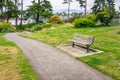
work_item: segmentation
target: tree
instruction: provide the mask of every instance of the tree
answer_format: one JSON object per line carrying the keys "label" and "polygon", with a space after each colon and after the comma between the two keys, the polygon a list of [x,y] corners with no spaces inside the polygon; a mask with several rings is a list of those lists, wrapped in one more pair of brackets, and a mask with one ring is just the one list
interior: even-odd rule
{"label": "tree", "polygon": [[38,0],[37,4],[35,1],[32,1],[32,6],[29,6],[28,10],[27,10],[30,15],[35,16],[36,23],[38,20],[39,22],[40,17],[42,17],[46,18],[51,16],[52,14],[52,7],[49,1],[45,0],[42,1]]}
{"label": "tree", "polygon": [[82,7],[85,9],[84,14],[85,17],[87,13],[87,0],[75,0],[79,2],[81,8]]}
{"label": "tree", "polygon": [[0,3],[0,7],[1,11],[0,16],[7,19],[7,21],[11,18],[12,18],[16,17],[19,13],[18,9],[16,7],[16,2],[15,2],[12,0],[1,0]]}
{"label": "tree", "polygon": [[[42,11],[42,15],[44,18],[48,18],[52,16],[52,10],[53,12],[52,7],[49,1],[45,0],[42,2],[42,7],[43,7],[45,11],[43,13]],[[43,3],[44,3],[44,4],[43,5]]]}
{"label": "tree", "polygon": [[69,20],[70,8],[70,3],[73,1],[71,0],[64,0],[63,4],[68,4],[68,18]]}
{"label": "tree", "polygon": [[92,8],[92,12],[96,14],[96,13],[101,12],[104,10],[103,6],[106,6],[109,10],[109,12],[114,13],[115,11],[114,7],[115,3],[114,5],[114,0],[95,0],[94,5]]}
{"label": "tree", "polygon": [[[114,0],[95,0],[95,2],[94,2],[94,6],[92,7],[92,13],[97,14],[98,15],[98,19],[101,21],[102,24],[108,25],[111,21],[112,20],[115,14],[115,9],[114,9]],[[104,17],[105,19],[102,19]],[[107,16],[106,18],[105,16]],[[105,22],[104,20],[106,20]],[[104,16],[103,16],[104,15]],[[102,20],[101,20],[102,19]],[[106,23],[105,23],[106,22]]]}

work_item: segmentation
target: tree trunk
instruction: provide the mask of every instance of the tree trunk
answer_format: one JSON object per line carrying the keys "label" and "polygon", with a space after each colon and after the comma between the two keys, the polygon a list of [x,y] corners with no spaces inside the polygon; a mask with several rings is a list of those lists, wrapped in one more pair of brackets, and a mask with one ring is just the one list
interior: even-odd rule
{"label": "tree trunk", "polygon": [[[39,15],[40,17],[39,12],[39,8],[38,10],[37,17],[36,18],[36,22],[40,21],[39,20]],[[38,0],[38,4],[40,5],[40,0]]]}
{"label": "tree trunk", "polygon": [[8,16],[7,18],[7,22],[8,22],[10,18]]}
{"label": "tree trunk", "polygon": [[85,12],[84,16],[86,16],[87,12],[87,0],[85,0]]}
{"label": "tree trunk", "polygon": [[18,24],[18,15],[15,19],[15,25],[17,28]]}
{"label": "tree trunk", "polygon": [[69,19],[70,7],[70,0],[68,3],[68,19]]}
{"label": "tree trunk", "polygon": [[[17,28],[18,24],[18,14],[15,19],[15,25]],[[15,0],[15,5],[17,10],[18,9],[17,4],[17,0]]]}
{"label": "tree trunk", "polygon": [[23,0],[21,0],[21,18],[20,25],[22,25],[22,21],[23,11]]}

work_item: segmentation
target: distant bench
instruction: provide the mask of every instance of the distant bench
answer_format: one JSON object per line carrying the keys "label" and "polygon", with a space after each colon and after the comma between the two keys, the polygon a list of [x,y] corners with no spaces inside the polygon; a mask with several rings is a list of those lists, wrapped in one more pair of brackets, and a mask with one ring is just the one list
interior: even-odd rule
{"label": "distant bench", "polygon": [[86,47],[87,49],[87,54],[89,51],[89,47],[93,44],[94,40],[94,37],[92,36],[88,36],[79,34],[75,34],[73,39],[69,41],[72,42],[72,47],[75,47],[75,45],[80,46]]}

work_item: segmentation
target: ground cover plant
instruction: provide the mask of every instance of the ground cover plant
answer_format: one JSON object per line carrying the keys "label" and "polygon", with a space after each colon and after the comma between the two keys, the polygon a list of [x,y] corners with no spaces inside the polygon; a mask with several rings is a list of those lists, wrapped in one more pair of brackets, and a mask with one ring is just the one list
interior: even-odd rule
{"label": "ground cover plant", "polygon": [[98,54],[90,56],[82,57],[78,57],[78,59],[97,69],[106,74],[112,77],[117,80],[120,80],[120,47],[119,49],[120,45],[120,35],[117,33],[120,32],[120,26],[111,26],[105,27],[104,25],[104,27],[84,28],[79,28],[69,27],[65,26],[67,27],[57,27],[56,29],[50,30],[44,30],[37,32],[33,34],[23,35],[22,36],[29,38],[30,38],[42,41],[46,43],[56,47],[57,46],[61,44],[63,44],[67,43],[68,40],[73,38],[74,34],[79,33],[77,34],[81,34],[93,36],[95,37],[95,41],[93,45],[91,46],[92,48],[102,50],[103,52],[102,54]]}
{"label": "ground cover plant", "polygon": [[35,73],[25,57],[22,53],[20,49],[12,42],[5,39],[3,37],[4,34],[2,33],[0,33],[0,80],[38,80],[36,73]]}

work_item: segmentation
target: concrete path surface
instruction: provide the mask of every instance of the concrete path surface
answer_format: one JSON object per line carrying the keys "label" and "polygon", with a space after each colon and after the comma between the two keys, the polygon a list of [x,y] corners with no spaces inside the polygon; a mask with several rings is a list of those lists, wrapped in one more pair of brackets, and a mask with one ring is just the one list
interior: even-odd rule
{"label": "concrete path surface", "polygon": [[26,56],[31,64],[34,70],[35,70],[39,77],[39,80],[113,80],[113,79],[92,68],[83,63],[82,62],[75,59],[69,56],[63,52],[57,49],[45,44],[41,42],[29,39],[23,38],[18,36],[17,33],[9,33],[5,35],[5,39],[6,38],[14,42],[19,46]]}

